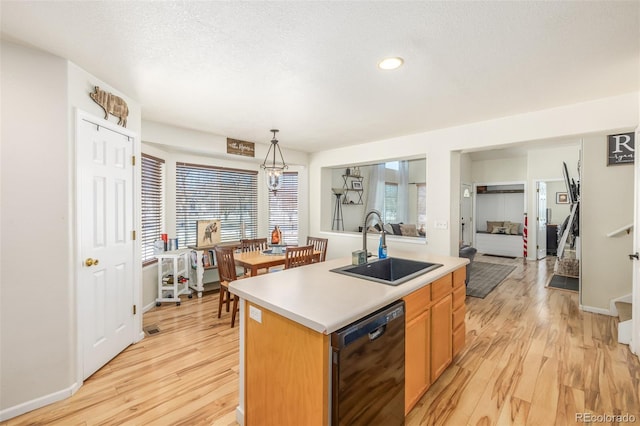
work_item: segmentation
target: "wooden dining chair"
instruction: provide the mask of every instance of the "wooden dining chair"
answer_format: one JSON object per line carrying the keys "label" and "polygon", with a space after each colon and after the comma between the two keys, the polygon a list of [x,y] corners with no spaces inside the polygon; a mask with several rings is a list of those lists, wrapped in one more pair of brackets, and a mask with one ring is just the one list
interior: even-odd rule
{"label": "wooden dining chair", "polygon": [[[255,239],[241,239],[241,251],[244,252],[261,251],[269,249],[267,238],[257,238]],[[249,272],[246,267],[243,274],[247,275]],[[266,267],[266,272],[270,271]]]}
{"label": "wooden dining chair", "polygon": [[229,283],[238,280],[236,269],[234,255],[234,248],[230,247],[216,246],[214,249],[216,257],[216,262],[218,266],[218,271],[220,279],[220,290],[218,312],[218,318],[222,317],[221,316],[223,304],[226,304],[226,309],[229,313],[229,307],[232,296],[233,296],[233,302],[231,324],[232,329],[235,324],[236,313],[238,312],[238,303],[239,299],[237,295],[232,295],[228,287]]}
{"label": "wooden dining chair", "polygon": [[255,239],[241,239],[241,251],[244,252],[256,251],[260,251],[268,249],[267,238],[259,238]]}
{"label": "wooden dining chair", "polygon": [[315,251],[320,251],[319,259],[314,258],[314,262],[324,262],[326,259],[326,254],[328,242],[328,239],[308,236],[306,242],[307,245],[313,245]]}
{"label": "wooden dining chair", "polygon": [[293,247],[287,247],[285,254],[285,269],[288,269],[305,265],[311,264],[313,261],[314,249],[314,245],[305,245],[307,246]]}

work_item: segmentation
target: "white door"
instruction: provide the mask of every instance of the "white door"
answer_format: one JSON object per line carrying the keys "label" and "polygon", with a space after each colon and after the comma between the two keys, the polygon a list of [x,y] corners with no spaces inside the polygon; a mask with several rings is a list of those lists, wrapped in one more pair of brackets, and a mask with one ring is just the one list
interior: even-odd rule
{"label": "white door", "polygon": [[472,243],[473,222],[472,213],[473,206],[472,197],[473,192],[470,184],[462,184],[461,187],[461,227],[461,238],[464,245],[471,245]]}
{"label": "white door", "polygon": [[133,217],[133,139],[113,129],[79,118],[77,139],[77,152],[79,224],[79,254],[78,290],[79,316],[83,354],[83,379],[86,379],[134,341],[134,242],[132,234],[134,228]]}
{"label": "white door", "polygon": [[536,259],[542,259],[546,257],[547,245],[546,246],[547,224],[547,199],[546,182],[537,182],[537,199],[536,242],[537,246],[536,251]]}

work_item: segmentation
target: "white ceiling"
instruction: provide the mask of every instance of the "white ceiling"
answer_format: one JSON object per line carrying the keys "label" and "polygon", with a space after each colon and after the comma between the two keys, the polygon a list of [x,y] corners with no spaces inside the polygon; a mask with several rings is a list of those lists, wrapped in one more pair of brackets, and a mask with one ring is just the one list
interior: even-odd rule
{"label": "white ceiling", "polygon": [[[270,128],[278,128],[281,146],[311,152],[537,110],[636,91],[640,85],[640,2],[601,1],[393,2],[349,2],[77,1],[1,1],[2,38],[28,43],[68,59],[141,103],[143,118],[244,140],[267,143],[271,138]],[[375,64],[385,56],[402,56],[406,64],[397,71],[379,71]]]}

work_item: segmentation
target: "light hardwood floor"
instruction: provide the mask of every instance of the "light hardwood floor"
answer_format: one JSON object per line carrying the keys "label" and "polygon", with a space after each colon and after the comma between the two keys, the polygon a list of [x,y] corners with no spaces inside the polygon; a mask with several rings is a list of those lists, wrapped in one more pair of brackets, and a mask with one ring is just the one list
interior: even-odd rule
{"label": "light hardwood floor", "polygon": [[[485,299],[467,298],[467,341],[463,350],[407,417],[406,425],[561,425],[584,424],[576,420],[576,414],[586,412],[597,415],[632,415],[640,425],[640,363],[627,347],[616,343],[616,319],[579,311],[577,293],[544,288],[553,267],[552,261],[528,262],[480,256],[476,260],[517,265],[515,271]],[[144,326],[157,325],[161,331],[130,347],[91,377],[73,397],[4,422],[8,425],[111,425],[116,424],[235,425],[238,385],[238,328],[229,329],[230,315],[224,312],[221,320],[217,319],[217,293],[205,295],[202,299],[185,299],[179,308],[170,303],[144,314]],[[620,424],[611,420],[598,424]]]}

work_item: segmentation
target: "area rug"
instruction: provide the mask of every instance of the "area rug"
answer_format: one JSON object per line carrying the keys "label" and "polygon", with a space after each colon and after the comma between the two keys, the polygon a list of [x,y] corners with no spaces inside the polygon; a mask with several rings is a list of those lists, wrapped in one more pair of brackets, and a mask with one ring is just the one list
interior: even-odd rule
{"label": "area rug", "polygon": [[578,278],[559,275],[554,274],[547,285],[547,287],[560,289],[573,291],[578,293],[579,287],[579,280]]}
{"label": "area rug", "polygon": [[474,261],[471,265],[469,282],[466,289],[466,295],[479,298],[484,298],[511,273],[515,268],[515,266],[505,265]]}

